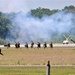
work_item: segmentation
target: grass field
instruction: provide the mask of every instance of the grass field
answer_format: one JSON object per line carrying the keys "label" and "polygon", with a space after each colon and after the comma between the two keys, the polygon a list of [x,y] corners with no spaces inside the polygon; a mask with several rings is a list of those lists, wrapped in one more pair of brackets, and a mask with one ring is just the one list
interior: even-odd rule
{"label": "grass field", "polygon": [[51,65],[75,65],[75,49],[73,48],[56,48],[50,49],[52,48],[42,49],[44,48],[38,49],[37,48],[33,49],[29,48],[29,49],[24,48],[20,49],[11,48],[7,49],[8,48],[2,48],[2,51],[3,55],[0,55],[0,65],[46,65],[48,60],[50,60]]}
{"label": "grass field", "polygon": [[24,48],[20,49],[11,48],[7,49],[8,48],[3,48],[2,51],[3,55],[0,55],[0,65],[46,65],[48,60],[50,60],[52,66],[53,65],[75,65],[75,49],[69,48],[56,48],[50,49],[52,48],[42,49],[44,48],[36,49],[38,48],[33,49],[29,48],[29,49]]}
{"label": "grass field", "polygon": [[[46,75],[46,68],[0,68],[0,75]],[[51,68],[51,74],[49,75],[75,75],[75,68]]]}
{"label": "grass field", "polygon": [[[8,48],[1,48],[2,50],[2,54],[4,55],[0,55],[0,75],[46,75],[46,68],[32,68],[34,67],[30,68],[23,68],[19,67],[19,68],[14,67],[16,68],[10,67],[6,67],[2,68],[1,66],[6,66],[6,65],[10,66],[14,65],[14,66],[18,65],[17,66],[23,65],[25,66],[34,65],[32,66],[37,65],[45,65],[43,66],[47,65],[47,61],[50,60],[51,67],[52,65],[56,66],[54,65],[60,65],[65,66],[63,65],[71,66],[69,65],[75,66],[75,49],[73,48],[52,48],[54,49],[49,48],[45,49],[41,48],[40,49],[34,48],[36,49],[32,48],[34,49],[28,48],[30,49],[23,48],[19,49],[11,48],[6,49]],[[58,67],[60,68],[51,68],[51,75],[75,75],[75,68],[67,67],[69,68]]]}

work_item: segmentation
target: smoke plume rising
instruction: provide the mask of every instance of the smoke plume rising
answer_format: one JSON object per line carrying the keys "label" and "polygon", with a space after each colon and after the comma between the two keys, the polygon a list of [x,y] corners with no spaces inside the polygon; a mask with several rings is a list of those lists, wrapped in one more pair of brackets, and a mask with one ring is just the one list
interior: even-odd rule
{"label": "smoke plume rising", "polygon": [[[32,40],[35,42],[40,41],[44,42],[45,41],[50,41],[50,39],[54,37],[51,36],[56,35],[64,33],[67,33],[75,35],[74,33],[75,31],[74,26],[75,28],[75,14],[73,13],[69,13],[61,11],[59,12],[58,12],[50,16],[48,16],[44,15],[41,19],[34,17],[30,16],[32,15],[27,15],[21,12],[22,13],[18,13],[18,14],[13,21],[13,22],[17,23],[13,26],[15,28],[10,29],[11,35],[13,36],[17,35],[18,36],[16,40],[14,41],[20,41],[21,43],[25,43],[26,41],[29,42]],[[18,32],[18,34],[15,34],[15,32]]]}

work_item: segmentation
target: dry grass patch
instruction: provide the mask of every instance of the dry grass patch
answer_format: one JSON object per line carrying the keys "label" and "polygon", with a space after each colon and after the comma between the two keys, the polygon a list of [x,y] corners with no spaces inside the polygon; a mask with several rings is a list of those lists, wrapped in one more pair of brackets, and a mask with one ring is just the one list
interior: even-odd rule
{"label": "dry grass patch", "polygon": [[73,48],[52,48],[54,49],[49,48],[45,49],[41,48],[40,49],[34,48],[36,49],[32,48],[34,49],[29,48],[29,49],[24,48],[20,49],[11,48],[7,49],[8,48],[2,48],[3,57],[1,54],[0,57],[0,65],[46,65],[48,60],[52,61],[51,62],[51,65],[75,65],[75,49]]}

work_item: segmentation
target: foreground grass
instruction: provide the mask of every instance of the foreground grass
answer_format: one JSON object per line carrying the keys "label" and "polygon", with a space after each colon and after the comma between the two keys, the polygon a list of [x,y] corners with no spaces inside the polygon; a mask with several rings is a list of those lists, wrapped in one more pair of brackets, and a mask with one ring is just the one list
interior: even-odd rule
{"label": "foreground grass", "polygon": [[[44,68],[0,68],[0,75],[46,75],[46,69]],[[51,75],[75,75],[75,68],[51,68]]]}
{"label": "foreground grass", "polygon": [[51,75],[75,75],[75,68],[54,68],[52,69],[51,70]]}
{"label": "foreground grass", "polygon": [[0,75],[45,75],[45,69],[41,68],[42,69],[36,68],[0,68]]}

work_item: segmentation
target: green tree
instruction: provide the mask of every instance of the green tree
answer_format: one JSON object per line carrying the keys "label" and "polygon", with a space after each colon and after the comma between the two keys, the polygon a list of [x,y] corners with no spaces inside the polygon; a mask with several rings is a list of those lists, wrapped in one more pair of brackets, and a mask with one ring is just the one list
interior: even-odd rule
{"label": "green tree", "polygon": [[58,12],[58,10],[54,10],[50,11],[52,10],[45,8],[38,7],[40,8],[38,8],[31,10],[31,15],[35,17],[41,18],[45,15],[49,16],[57,12]]}
{"label": "green tree", "polygon": [[11,26],[11,22],[12,23],[10,19],[7,17],[1,12],[0,13],[0,38],[5,39],[8,32]]}
{"label": "green tree", "polygon": [[68,12],[74,13],[73,12],[75,13],[75,6],[71,5],[69,6],[65,6],[64,9],[61,10],[66,10]]}

